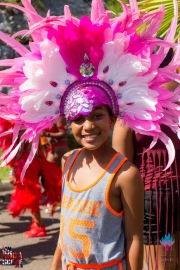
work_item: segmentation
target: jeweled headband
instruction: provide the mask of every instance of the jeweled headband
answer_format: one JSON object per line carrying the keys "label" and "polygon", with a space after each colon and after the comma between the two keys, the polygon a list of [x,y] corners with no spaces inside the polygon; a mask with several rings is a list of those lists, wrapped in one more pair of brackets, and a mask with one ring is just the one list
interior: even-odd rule
{"label": "jeweled headband", "polygon": [[[130,8],[122,2],[123,12],[119,17],[111,19],[110,11],[105,11],[102,0],[92,0],[91,19],[84,15],[80,20],[71,15],[68,5],[64,9],[64,16],[52,16],[48,13],[46,18],[41,17],[32,6],[29,0],[22,0],[23,7],[7,3],[0,3],[0,5],[6,5],[17,8],[26,14],[29,24],[29,29],[21,31],[11,37],[0,31],[0,39],[12,47],[19,53],[20,57],[0,61],[0,66],[10,67],[0,72],[0,86],[12,87],[12,93],[8,96],[0,93],[0,117],[14,122],[13,133],[12,144],[2,157],[3,161],[1,165],[5,165],[16,155],[23,141],[32,142],[32,149],[22,172],[22,177],[33,158],[38,147],[40,133],[46,128],[49,128],[57,121],[61,114],[66,115],[67,119],[74,119],[81,114],[89,114],[92,110],[101,105],[108,105],[113,113],[118,116],[136,132],[152,136],[153,140],[150,146],[151,147],[160,139],[166,145],[169,155],[168,166],[172,163],[175,153],[172,141],[161,131],[161,124],[167,125],[180,136],[179,123],[180,112],[179,107],[176,103],[179,99],[180,87],[173,92],[167,91],[163,85],[170,80],[180,81],[180,74],[175,72],[180,65],[179,49],[177,45],[172,42],[177,23],[177,2],[174,0],[175,16],[169,31],[163,41],[155,37],[164,15],[165,10],[161,6],[158,11],[153,13],[139,13],[136,0],[130,0]],[[160,64],[165,57],[169,47],[174,48],[175,52],[174,58],[167,67],[159,68]],[[33,40],[29,44],[29,49],[15,40],[16,36],[30,34]],[[18,134],[21,129],[26,130],[17,145]],[[160,46],[159,50],[153,54],[156,45]],[[136,29],[141,29],[141,33],[137,33]],[[0,135],[5,136],[7,132]]]}
{"label": "jeweled headband", "polygon": [[108,105],[114,115],[118,116],[119,112],[118,100],[115,93],[111,87],[106,83],[99,80],[95,80],[90,79],[86,80],[80,80],[73,83],[67,88],[62,98],[61,103],[60,111],[61,115],[65,115],[67,119],[74,120],[80,115],[87,115],[94,110],[94,109],[103,105]]}

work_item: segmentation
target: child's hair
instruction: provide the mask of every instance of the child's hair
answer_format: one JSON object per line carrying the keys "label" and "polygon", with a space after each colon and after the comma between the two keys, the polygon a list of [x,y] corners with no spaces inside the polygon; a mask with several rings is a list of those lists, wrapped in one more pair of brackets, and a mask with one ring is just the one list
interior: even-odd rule
{"label": "child's hair", "polygon": [[162,68],[168,66],[172,60],[174,55],[174,52],[172,48],[170,48],[166,56],[163,60],[159,67],[160,68]]}
{"label": "child's hair", "polygon": [[106,106],[110,117],[113,117],[111,116],[116,117],[118,116],[115,116],[115,113],[114,115],[111,109],[108,105],[104,105]]}
{"label": "child's hair", "polygon": [[[174,51],[171,47],[163,60],[159,66],[159,68],[162,68],[168,66],[172,60],[174,55]],[[153,52],[151,53],[156,54],[160,47],[158,44],[153,51]],[[156,38],[163,40],[163,38],[159,37]]]}

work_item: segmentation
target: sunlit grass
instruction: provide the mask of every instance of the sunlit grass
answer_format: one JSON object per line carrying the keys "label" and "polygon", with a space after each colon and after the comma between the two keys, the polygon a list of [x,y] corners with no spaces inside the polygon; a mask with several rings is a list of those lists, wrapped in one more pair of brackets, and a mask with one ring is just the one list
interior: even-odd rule
{"label": "sunlit grass", "polygon": [[2,167],[4,168],[0,168],[0,180],[8,180],[9,175],[10,167]]}
{"label": "sunlit grass", "polygon": [[[8,166],[4,167],[0,167],[0,180],[8,180],[9,176],[10,167]],[[0,150],[0,157],[2,153],[1,147]]]}

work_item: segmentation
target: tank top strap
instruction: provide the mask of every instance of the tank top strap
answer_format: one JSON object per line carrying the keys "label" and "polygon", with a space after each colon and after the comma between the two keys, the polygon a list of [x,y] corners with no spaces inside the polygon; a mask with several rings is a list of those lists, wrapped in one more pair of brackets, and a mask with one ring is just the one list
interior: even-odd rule
{"label": "tank top strap", "polygon": [[68,157],[64,167],[63,173],[64,177],[65,178],[68,171],[71,166],[71,165],[77,156],[82,150],[83,149],[75,149]]}
{"label": "tank top strap", "polygon": [[116,153],[109,163],[107,167],[106,168],[107,174],[115,174],[121,167],[124,163],[126,160],[127,162],[127,158],[122,155],[122,154],[118,152],[119,153]]}

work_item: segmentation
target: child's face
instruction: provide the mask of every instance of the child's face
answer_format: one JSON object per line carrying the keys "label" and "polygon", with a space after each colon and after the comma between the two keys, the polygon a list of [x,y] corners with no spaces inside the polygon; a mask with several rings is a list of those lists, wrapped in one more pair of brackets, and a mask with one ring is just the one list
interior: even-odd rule
{"label": "child's face", "polygon": [[96,109],[87,116],[80,115],[77,119],[71,122],[71,126],[73,134],[78,143],[90,150],[94,150],[99,148],[101,145],[107,141],[109,136],[110,130],[114,125],[116,120],[116,117],[112,116],[109,115],[108,110],[106,106],[102,106]]}

